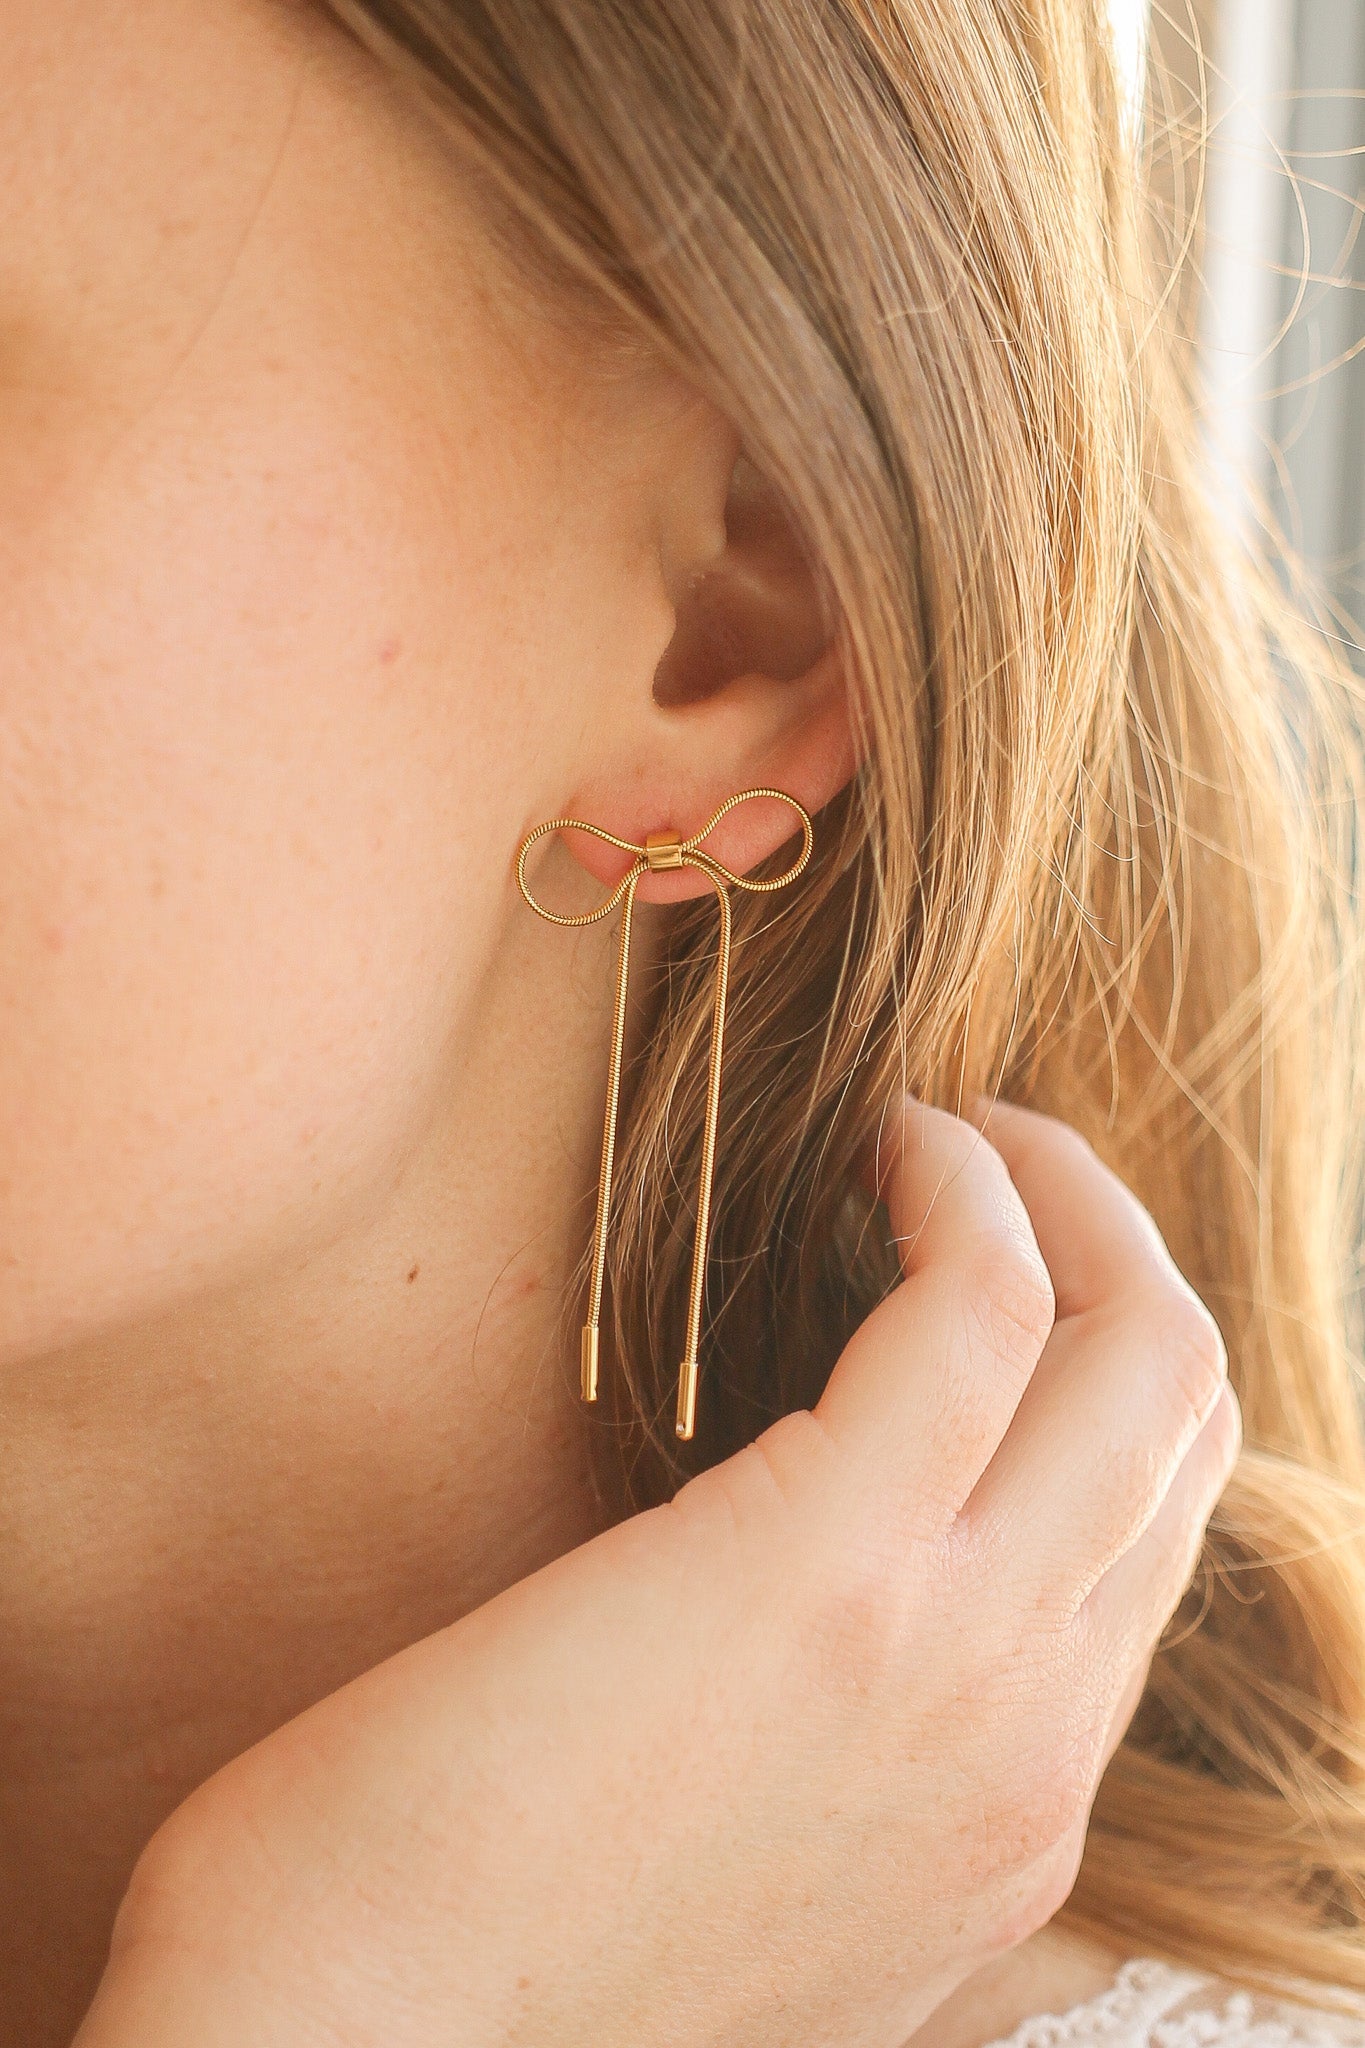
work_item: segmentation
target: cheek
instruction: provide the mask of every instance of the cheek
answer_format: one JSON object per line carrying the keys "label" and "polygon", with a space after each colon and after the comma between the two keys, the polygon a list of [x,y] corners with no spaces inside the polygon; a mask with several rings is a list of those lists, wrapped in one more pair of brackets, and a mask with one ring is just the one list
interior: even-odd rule
{"label": "cheek", "polygon": [[0,1360],[66,1340],[328,1231],[394,1170],[439,1079],[433,1067],[494,940],[506,893],[503,853],[522,815],[515,736],[534,728],[509,656],[508,566],[454,501],[415,517],[392,476],[348,452],[337,393],[231,415],[167,401],[100,453],[46,439],[44,483],[0,543],[12,566],[0,708]]}

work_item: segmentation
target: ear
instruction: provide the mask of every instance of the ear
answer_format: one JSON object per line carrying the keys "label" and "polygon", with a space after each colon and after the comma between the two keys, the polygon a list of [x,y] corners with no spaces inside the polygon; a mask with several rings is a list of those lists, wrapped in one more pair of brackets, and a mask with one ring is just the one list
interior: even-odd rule
{"label": "ear", "polygon": [[[848,784],[857,766],[847,686],[820,577],[774,489],[741,452],[730,475],[724,503],[724,546],[670,589],[677,625],[653,676],[649,702],[631,728],[637,769],[624,784],[615,775],[582,783],[570,811],[639,844],[651,832],[672,828],[685,837],[697,832],[728,795],[759,784],[784,790],[815,814]],[[786,804],[756,800],[729,813],[706,840],[706,850],[737,873],[745,873],[792,838],[795,816]],[[584,834],[569,834],[565,842],[588,873],[612,887],[630,858]],[[693,869],[647,876],[638,887],[641,900],[674,901],[709,891],[711,884]]]}

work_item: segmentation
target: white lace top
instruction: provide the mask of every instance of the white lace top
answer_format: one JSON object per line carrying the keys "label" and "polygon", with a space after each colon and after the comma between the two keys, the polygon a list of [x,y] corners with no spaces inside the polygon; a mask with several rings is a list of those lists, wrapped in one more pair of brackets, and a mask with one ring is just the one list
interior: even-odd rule
{"label": "white lace top", "polygon": [[1343,2048],[1365,2048],[1365,1999],[1361,1999],[1359,2017],[1322,2012],[1307,2005],[1243,1991],[1205,1973],[1170,1965],[1153,1957],[1127,1960],[1108,1989],[1061,2014],[1036,2016],[990,2048]]}

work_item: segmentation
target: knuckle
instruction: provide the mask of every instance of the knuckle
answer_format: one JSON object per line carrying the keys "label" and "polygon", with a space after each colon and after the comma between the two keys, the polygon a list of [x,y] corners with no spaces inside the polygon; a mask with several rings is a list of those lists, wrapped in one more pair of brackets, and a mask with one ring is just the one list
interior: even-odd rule
{"label": "knuckle", "polygon": [[1050,1277],[1039,1255],[1012,1235],[1002,1231],[982,1240],[967,1259],[964,1280],[973,1320],[991,1347],[1008,1359],[1034,1362],[1056,1321],[1056,1298]]}
{"label": "knuckle", "polygon": [[1170,1529],[1158,1525],[1151,1531],[1152,1542],[1157,1552],[1157,1566],[1152,1575],[1152,1595],[1157,1605],[1161,1628],[1165,1629],[1180,1606],[1200,1566],[1205,1550],[1206,1519],[1190,1501],[1180,1522]]}
{"label": "knuckle", "polygon": [[1110,1170],[1090,1140],[1074,1125],[1046,1112],[1023,1105],[1010,1105],[1008,1115],[1013,1128],[1009,1142],[1016,1152],[1027,1156],[1036,1164],[1062,1174],[1091,1173],[1098,1167],[1108,1176]]}
{"label": "knuckle", "polygon": [[1175,1296],[1160,1315],[1157,1326],[1158,1353],[1162,1370],[1183,1424],[1192,1413],[1199,1420],[1206,1418],[1227,1376],[1227,1355],[1219,1326],[1210,1311],[1191,1291]]}
{"label": "knuckle", "polygon": [[[1106,1501],[1101,1509],[1095,1548],[1086,1573],[1084,1599],[1090,1600],[1106,1572],[1144,1535],[1159,1510],[1169,1482],[1169,1461],[1160,1444],[1154,1443],[1148,1433],[1135,1431],[1129,1440],[1111,1447],[1106,1458]],[[1067,1613],[1075,1613],[1077,1596],[1072,1595]]]}
{"label": "knuckle", "polygon": [[[979,1890],[1006,1890],[1020,1909],[1029,1910],[1035,1884],[1056,1862],[1067,1863],[1076,1841],[1084,1836],[1098,1772],[1091,1745],[1082,1742],[1072,1749],[1063,1744],[1042,1755],[1033,1749],[993,1790],[990,1824],[983,1830],[977,1821],[978,1840],[968,1860],[972,1885]],[[1021,1929],[1021,1935],[1035,1930],[1030,1925]]]}
{"label": "knuckle", "polygon": [[786,1411],[754,1440],[751,1448],[756,1452],[778,1497],[790,1508],[809,1500],[841,1467],[840,1451],[820,1418],[809,1408]]}
{"label": "knuckle", "polygon": [[1039,1116],[1039,1139],[1056,1154],[1063,1163],[1086,1167],[1095,1162],[1098,1156],[1091,1141],[1074,1125],[1051,1116]]}
{"label": "knuckle", "polygon": [[1243,1445],[1243,1425],[1241,1405],[1229,1379],[1224,1386],[1223,1392],[1226,1397],[1217,1402],[1205,1428],[1210,1458],[1221,1475],[1220,1489],[1227,1484],[1237,1465]]}
{"label": "knuckle", "polygon": [[756,1439],[716,1466],[709,1467],[689,1479],[666,1505],[672,1517],[687,1530],[709,1539],[720,1528],[724,1534],[743,1540],[771,1535],[775,1516],[794,1534],[815,1507],[839,1465],[839,1450],[821,1421],[808,1409],[789,1411],[767,1427]]}
{"label": "knuckle", "polygon": [[1032,1858],[1052,1857],[1082,1830],[1096,1787],[1096,1766],[1090,1743],[1081,1741],[1060,1744],[1045,1757],[1036,1761],[1024,1797],[1022,1817],[1023,1837]]}
{"label": "knuckle", "polygon": [[1208,1538],[1208,1524],[1223,1475],[1202,1444],[1196,1447],[1148,1533],[1156,1551],[1160,1568],[1154,1574],[1153,1592],[1163,1596],[1168,1617],[1183,1596],[1204,1557]]}
{"label": "knuckle", "polygon": [[1076,1885],[1084,1855],[1085,1831],[1082,1826],[1071,1829],[1041,1858],[1022,1904],[1018,1938],[1025,1939],[1038,1932],[1052,1921],[1065,1905]]}

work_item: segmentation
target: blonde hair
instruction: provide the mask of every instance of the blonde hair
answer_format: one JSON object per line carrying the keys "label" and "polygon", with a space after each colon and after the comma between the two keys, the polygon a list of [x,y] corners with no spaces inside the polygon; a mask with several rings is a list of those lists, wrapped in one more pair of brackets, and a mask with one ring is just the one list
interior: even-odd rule
{"label": "blonde hair", "polygon": [[[784,1409],[813,1402],[849,1332],[896,1277],[855,1171],[870,1134],[901,1085],[953,1106],[967,1087],[1027,1100],[1077,1124],[1150,1207],[1181,1267],[1220,1319],[1245,1417],[1245,1451],[1211,1527],[1199,1576],[1156,1657],[1144,1701],[1101,1786],[1067,1922],[1112,1940],[1263,1984],[1365,1987],[1365,1463],[1344,1296],[1360,1219],[1353,1136],[1363,1058],[1355,878],[1362,785],[1349,674],[1297,616],[1274,572],[1239,557],[1210,504],[1171,279],[1153,259],[1152,196],[1126,142],[1100,0],[457,0],[330,0],[333,13],[445,111],[506,230],[557,293],[675,363],[735,421],[750,459],[783,497],[820,578],[860,722],[867,766],[822,820],[810,880],[773,904],[739,903],[701,1413],[691,1463],[722,1458]],[[683,1475],[669,1425],[701,1144],[714,916],[703,903],[673,916],[620,1152],[609,1291],[637,1485],[666,1490]]]}

